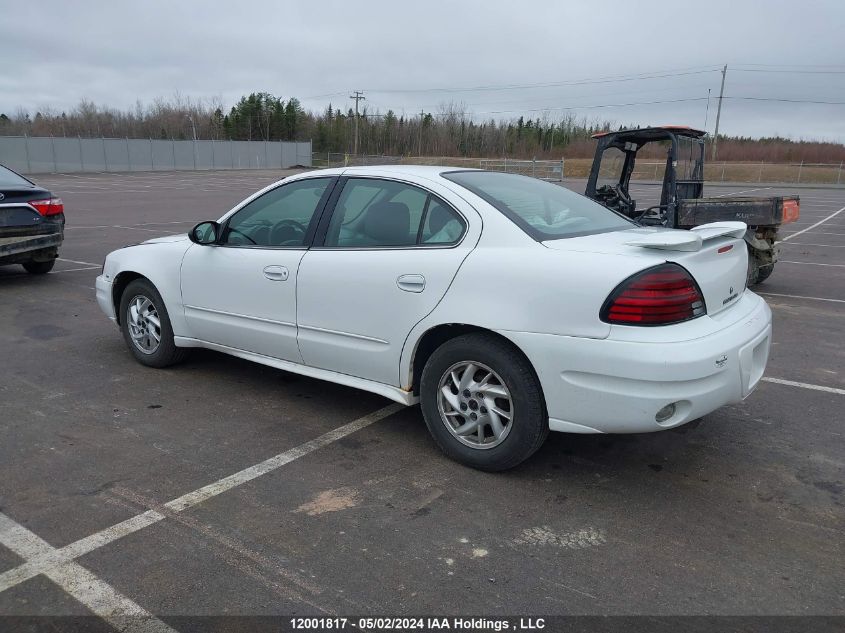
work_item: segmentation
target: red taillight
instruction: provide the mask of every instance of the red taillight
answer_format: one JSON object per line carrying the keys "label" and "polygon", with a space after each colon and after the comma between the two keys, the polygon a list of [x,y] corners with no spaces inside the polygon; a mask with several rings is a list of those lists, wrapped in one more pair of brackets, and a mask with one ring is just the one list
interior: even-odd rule
{"label": "red taillight", "polygon": [[64,209],[63,202],[60,198],[53,197],[53,198],[31,201],[26,202],[36,209],[42,216],[48,216],[63,213]]}
{"label": "red taillight", "polygon": [[623,282],[613,291],[603,305],[600,316],[603,321],[614,324],[650,326],[655,325],[667,325],[693,319],[706,313],[703,297],[699,288],[692,276],[683,268],[676,264],[663,264],[634,275]]}

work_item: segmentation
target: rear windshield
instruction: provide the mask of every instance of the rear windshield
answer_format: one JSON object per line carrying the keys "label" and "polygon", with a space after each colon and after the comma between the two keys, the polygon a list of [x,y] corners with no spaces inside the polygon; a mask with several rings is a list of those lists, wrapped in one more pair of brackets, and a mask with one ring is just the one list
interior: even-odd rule
{"label": "rear windshield", "polygon": [[587,235],[631,228],[633,224],[630,220],[587,198],[558,185],[521,175],[479,171],[444,172],[444,177],[464,187],[493,205],[537,241]]}
{"label": "rear windshield", "polygon": [[0,187],[11,186],[16,186],[14,187],[23,186],[32,187],[33,183],[14,172],[0,165]]}

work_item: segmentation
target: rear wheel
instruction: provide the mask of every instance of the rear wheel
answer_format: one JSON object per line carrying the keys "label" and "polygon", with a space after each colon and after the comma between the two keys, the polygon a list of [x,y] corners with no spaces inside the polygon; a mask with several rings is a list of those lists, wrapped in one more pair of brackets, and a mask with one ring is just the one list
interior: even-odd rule
{"label": "rear wheel", "polygon": [[764,281],[772,274],[774,267],[774,263],[773,263],[762,266],[760,266],[758,270],[757,279],[756,283],[758,284]]}
{"label": "rear wheel", "polygon": [[763,282],[770,276],[773,271],[774,265],[772,254],[770,251],[759,251],[749,246],[748,249],[748,259],[747,288]]}
{"label": "rear wheel", "polygon": [[155,287],[147,279],[136,279],[128,284],[122,295],[120,305],[120,315],[121,329],[127,346],[138,361],[147,366],[162,368],[182,361],[187,355],[187,350],[175,347],[171,324],[164,302]]}
{"label": "rear wheel", "polygon": [[494,336],[485,334],[467,334],[446,342],[432,354],[423,371],[420,386],[421,406],[427,426],[436,443],[450,457],[466,465],[483,470],[500,471],[516,466],[538,450],[547,436],[549,429],[541,387],[531,365],[512,345]]}
{"label": "rear wheel", "polygon": [[55,263],[55,259],[47,261],[31,261],[22,264],[26,271],[31,274],[45,274],[49,272],[53,269]]}

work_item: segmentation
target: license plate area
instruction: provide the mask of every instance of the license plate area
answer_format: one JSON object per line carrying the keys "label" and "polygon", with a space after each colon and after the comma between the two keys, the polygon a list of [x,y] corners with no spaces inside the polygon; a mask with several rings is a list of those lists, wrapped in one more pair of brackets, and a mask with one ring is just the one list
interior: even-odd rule
{"label": "license plate area", "polygon": [[29,206],[17,204],[18,205],[4,205],[0,206],[0,228],[19,227],[35,227],[40,225],[44,220],[43,216]]}
{"label": "license plate area", "polygon": [[748,396],[758,385],[764,374],[770,352],[771,334],[771,327],[767,327],[766,331],[757,337],[753,341],[742,348],[739,355],[740,361],[740,371],[742,379],[743,397]]}

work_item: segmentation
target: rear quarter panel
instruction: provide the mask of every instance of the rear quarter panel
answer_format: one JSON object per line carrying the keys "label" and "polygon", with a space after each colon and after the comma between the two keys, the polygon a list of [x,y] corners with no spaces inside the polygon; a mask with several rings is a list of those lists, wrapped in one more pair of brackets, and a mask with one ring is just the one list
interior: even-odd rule
{"label": "rear quarter panel", "polygon": [[602,339],[610,334],[610,325],[599,320],[600,308],[608,295],[622,280],[643,267],[643,261],[628,257],[591,253],[555,251],[533,241],[531,246],[483,246],[483,242],[467,257],[446,294],[436,308],[413,328],[403,351],[400,368],[403,384],[408,384],[414,354],[420,339],[431,328],[444,324],[465,324],[498,331],[529,332]]}

